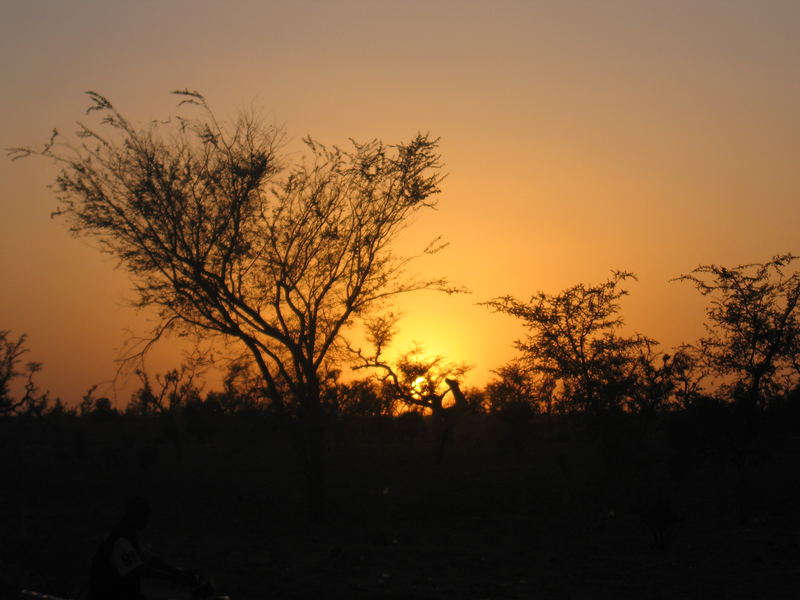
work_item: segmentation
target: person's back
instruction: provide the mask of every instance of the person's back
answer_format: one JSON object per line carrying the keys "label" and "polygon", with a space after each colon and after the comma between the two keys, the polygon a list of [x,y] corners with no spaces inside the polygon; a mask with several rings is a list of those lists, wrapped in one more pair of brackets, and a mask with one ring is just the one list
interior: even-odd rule
{"label": "person's back", "polygon": [[138,570],[148,560],[138,543],[138,532],[146,526],[149,513],[149,508],[146,502],[139,498],[133,498],[127,503],[125,515],[114,528],[109,536],[101,542],[92,560],[88,594],[88,600],[139,600],[141,583]]}

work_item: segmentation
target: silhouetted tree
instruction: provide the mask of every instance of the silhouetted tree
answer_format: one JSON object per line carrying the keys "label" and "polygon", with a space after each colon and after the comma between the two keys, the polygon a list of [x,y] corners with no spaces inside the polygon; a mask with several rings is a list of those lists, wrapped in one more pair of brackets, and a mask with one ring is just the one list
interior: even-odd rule
{"label": "silhouetted tree", "polygon": [[696,348],[707,364],[716,374],[734,379],[727,387],[728,395],[751,406],[762,406],[768,398],[787,392],[800,381],[800,325],[798,303],[800,299],[800,272],[791,269],[797,256],[787,254],[776,256],[764,263],[745,264],[730,268],[712,264],[699,266],[689,274],[680,276],[677,280],[691,282],[702,295],[710,297],[706,312],[709,321],[706,325],[707,335],[699,340]]}
{"label": "silhouetted tree", "polygon": [[76,414],[76,409],[73,407],[66,406],[58,396],[48,409],[47,414],[48,417],[54,419],[61,419],[74,417]]}
{"label": "silhouetted tree", "polygon": [[368,417],[393,417],[395,400],[389,395],[384,393],[380,387],[373,379],[361,379],[347,382],[337,382],[334,390],[335,412],[343,416]]}
{"label": "silhouetted tree", "polygon": [[200,402],[201,398],[201,389],[196,385],[197,378],[202,374],[198,370],[198,366],[190,360],[179,368],[170,370],[163,374],[155,374],[155,386],[149,375],[142,369],[135,371],[141,382],[141,387],[133,393],[126,410],[126,414],[149,418],[156,418],[160,426],[159,433],[161,438],[173,441],[177,458],[182,458],[184,430],[184,410],[187,404]]}
{"label": "silhouetted tree", "polygon": [[[443,356],[426,356],[422,347],[417,346],[400,356],[393,365],[382,357],[382,352],[390,343],[396,332],[397,316],[391,314],[368,321],[367,338],[373,347],[371,354],[366,354],[361,350],[352,349],[357,361],[353,369],[375,369],[386,393],[396,401],[406,406],[431,415],[434,446],[434,459],[438,463],[443,461],[446,444],[458,420],[470,410],[469,403],[459,386],[458,378],[462,377],[471,367],[463,363],[449,363]],[[447,393],[452,393],[454,402],[450,405],[445,405],[444,400]]]}
{"label": "silhouetted tree", "polygon": [[620,286],[624,281],[636,278],[632,273],[615,271],[606,282],[596,285],[578,284],[555,295],[539,292],[526,303],[508,295],[483,303],[493,310],[520,318],[529,332],[528,337],[515,342],[531,371],[557,381],[561,388],[561,402],[589,412],[598,413],[621,408],[627,396],[635,384],[642,356],[656,342],[640,334],[624,337],[616,332],[624,324],[619,314],[619,299],[629,293]]}
{"label": "silhouetted tree", "polygon": [[[22,356],[29,351],[26,345],[26,335],[20,335],[16,340],[11,337],[10,330],[0,330],[0,415],[17,414],[21,413],[42,416],[48,405],[48,394],[40,392],[39,388],[34,380],[35,376],[42,368],[41,363],[31,361],[22,366]],[[14,382],[19,379],[23,380],[20,397],[15,398],[12,389]]]}
{"label": "silhouetted tree", "polygon": [[549,414],[552,410],[552,404],[555,382],[552,377],[544,376],[531,370],[521,361],[511,361],[493,371],[495,377],[486,386],[485,390],[488,400],[490,412],[503,413],[509,410],[531,414],[542,412]]}
{"label": "silhouetted tree", "polygon": [[740,520],[747,521],[755,491],[747,458],[754,453],[761,454],[772,441],[764,428],[763,410],[775,399],[785,396],[800,380],[800,321],[798,317],[798,301],[800,297],[800,273],[793,268],[796,256],[785,254],[775,256],[767,262],[740,265],[730,268],[712,264],[698,266],[692,273],[680,276],[678,280],[691,282],[702,295],[710,297],[707,309],[707,335],[699,340],[697,347],[708,368],[723,379],[718,392],[720,397],[734,402],[724,407],[728,417],[724,434],[739,474],[738,499]]}
{"label": "silhouetted tree", "polygon": [[206,397],[206,402],[211,402],[218,405],[222,414],[231,415],[243,413],[255,413],[273,408],[268,404],[267,394],[263,378],[259,375],[254,363],[243,356],[228,363],[225,368],[223,380],[223,388],[219,391],[209,391]]}
{"label": "silhouetted tree", "polygon": [[690,345],[683,345],[678,347],[672,356],[669,368],[672,379],[674,404],[676,408],[683,409],[690,405],[697,399],[706,395],[703,382],[708,376],[708,370],[703,364],[697,349]]}
{"label": "silhouetted tree", "polygon": [[631,383],[624,399],[624,406],[628,412],[651,416],[663,410],[671,407],[676,403],[680,406],[684,406],[699,389],[699,375],[692,356],[686,348],[678,348],[673,355],[662,353],[655,350],[656,342],[647,338],[636,350],[637,355],[632,355],[633,363],[630,378]]}
{"label": "silhouetted tree", "polygon": [[114,408],[110,399],[106,397],[95,397],[94,392],[98,386],[92,386],[84,395],[78,407],[78,415],[91,419],[96,422],[104,422],[113,419],[118,413]]}
{"label": "silhouetted tree", "polygon": [[493,371],[495,377],[486,385],[485,392],[488,399],[489,414],[501,420],[505,425],[504,446],[511,450],[515,456],[521,457],[525,442],[530,437],[534,415],[544,412],[550,415],[552,411],[555,380],[551,377],[537,373],[528,368],[523,361],[514,360]]}
{"label": "silhouetted tree", "polygon": [[[156,308],[161,319],[150,340],[155,340],[168,331],[201,335],[217,334],[243,343],[256,365],[271,403],[293,419],[296,445],[309,483],[309,495],[318,514],[323,504],[323,412],[320,400],[320,368],[352,318],[389,296],[418,289],[453,290],[442,279],[416,280],[404,274],[409,259],[391,253],[391,243],[419,210],[432,207],[441,177],[437,141],[421,134],[410,141],[389,147],[378,141],[329,148],[306,137],[306,158],[291,164],[289,156],[280,155],[281,133],[246,114],[230,125],[220,124],[199,93],[186,90],[175,93],[202,111],[200,118],[179,117],[140,128],[128,120],[103,96],[89,91],[91,105],[87,112],[103,115],[101,127],[79,124],[80,143],[62,142],[56,131],[43,149],[19,148],[11,150],[12,159],[35,154],[55,160],[62,168],[56,182],[59,204],[57,213],[66,217],[74,234],[93,237],[104,251],[116,257],[135,282],[139,306]],[[424,252],[433,253],[442,246],[434,242]]]}
{"label": "silhouetted tree", "polygon": [[141,370],[137,370],[136,375],[140,378],[141,386],[133,392],[129,401],[125,409],[125,414],[131,416],[147,418],[157,414],[161,408],[158,405],[159,399],[155,394],[151,385],[149,376]]}

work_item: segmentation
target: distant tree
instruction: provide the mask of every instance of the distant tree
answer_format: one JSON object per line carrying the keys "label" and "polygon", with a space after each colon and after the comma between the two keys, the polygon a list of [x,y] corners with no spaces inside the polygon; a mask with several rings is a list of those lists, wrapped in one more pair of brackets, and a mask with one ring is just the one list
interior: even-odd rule
{"label": "distant tree", "polygon": [[685,344],[676,348],[670,359],[669,372],[672,379],[672,387],[671,408],[684,409],[701,397],[706,397],[707,393],[705,389],[704,382],[708,376],[708,371],[695,347]]}
{"label": "distant tree", "polygon": [[498,413],[510,411],[526,412],[532,414],[541,412],[550,413],[552,409],[552,403],[555,385],[553,377],[544,376],[528,368],[523,361],[516,360],[508,363],[493,371],[495,376],[486,386],[485,392],[488,398],[490,412]]}
{"label": "distant tree", "polygon": [[776,256],[764,263],[745,264],[730,268],[712,264],[699,266],[689,274],[680,276],[677,280],[691,282],[702,295],[708,296],[706,335],[698,341],[696,348],[708,367],[716,374],[733,380],[722,387],[728,396],[752,406],[761,406],[770,398],[787,392],[800,382],[800,307],[800,273],[794,267],[797,256],[786,254]]}
{"label": "distant tree", "polygon": [[48,418],[59,420],[57,419],[62,419],[74,417],[77,413],[75,408],[65,405],[61,399],[57,397],[49,407],[46,414]]}
{"label": "distant tree", "polygon": [[[156,395],[151,384],[149,376],[143,370],[137,370],[136,373],[140,380],[140,387],[133,392],[129,401],[125,409],[125,413],[130,416],[139,417],[151,417],[159,413],[164,408],[160,404],[160,399]],[[88,400],[85,395],[84,401]]]}
{"label": "distant tree", "polygon": [[632,273],[615,271],[607,281],[596,285],[578,284],[554,295],[539,292],[526,302],[510,296],[500,297],[485,303],[490,309],[519,318],[529,331],[527,337],[515,343],[532,372],[559,383],[561,403],[587,412],[600,413],[623,407],[627,398],[637,382],[637,370],[641,363],[641,358],[656,341],[641,335],[621,336],[617,332],[624,322],[619,315],[619,299],[629,293],[620,286],[628,279],[636,279]]}
{"label": "distant tree", "polygon": [[79,416],[89,418],[97,422],[103,422],[111,420],[118,414],[109,398],[105,397],[97,397],[93,394],[98,386],[92,386],[84,395],[78,407],[78,412]]}
{"label": "distant tree", "polygon": [[263,378],[258,372],[253,362],[249,360],[245,356],[231,362],[226,366],[222,390],[218,391],[209,391],[206,397],[206,401],[218,405],[221,413],[228,415],[257,412],[272,408],[266,401],[267,395]]}
{"label": "distant tree", "polygon": [[[383,386],[385,394],[402,405],[431,416],[434,442],[434,458],[437,463],[443,462],[445,448],[453,429],[460,418],[470,410],[469,402],[459,387],[459,379],[472,368],[465,363],[450,363],[442,356],[427,356],[421,346],[416,346],[399,357],[393,364],[382,356],[384,350],[391,342],[396,332],[397,315],[389,314],[369,321],[367,325],[368,339],[372,346],[372,351],[366,355],[361,349],[352,349],[356,362],[353,369],[372,369]],[[445,404],[445,396],[452,392],[452,403]]]}
{"label": "distant tree", "polygon": [[359,379],[345,382],[336,382],[335,387],[330,388],[332,409],[335,414],[343,416],[370,417],[389,417],[394,415],[395,399],[383,391],[374,379]]}
{"label": "distant tree", "polygon": [[141,369],[135,371],[141,382],[141,387],[133,393],[126,410],[126,414],[148,418],[156,417],[160,427],[159,438],[170,440],[174,445],[176,456],[180,459],[182,455],[185,424],[184,419],[184,412],[187,405],[195,404],[201,400],[201,390],[197,383],[197,379],[202,373],[198,371],[198,365],[188,361],[179,368],[170,370],[163,374],[156,374],[153,382],[147,372]]}
{"label": "distant tree", "polygon": [[[404,275],[409,259],[394,255],[390,245],[418,211],[432,207],[441,177],[437,141],[423,134],[393,147],[377,141],[330,148],[306,137],[306,158],[298,161],[281,154],[282,133],[245,114],[230,125],[220,124],[199,92],[177,91],[183,102],[203,111],[198,118],[177,117],[141,128],[129,121],[104,97],[91,91],[89,112],[103,115],[100,127],[78,124],[81,143],[63,142],[56,131],[43,149],[19,148],[9,151],[14,159],[34,154],[55,160],[62,168],[56,180],[59,202],[57,213],[67,218],[73,233],[94,238],[104,251],[116,257],[134,280],[140,306],[156,308],[160,320],[150,339],[155,340],[167,332],[221,336],[241,342],[256,365],[271,403],[293,419],[296,443],[309,485],[309,495],[319,516],[323,505],[323,411],[320,400],[320,369],[352,319],[388,297],[418,289],[455,290],[441,279],[417,280]],[[433,253],[442,246],[435,242],[424,251]]]}
{"label": "distant tree", "polygon": [[685,348],[678,348],[673,355],[659,352],[655,349],[656,343],[648,339],[636,349],[637,355],[631,357],[633,361],[629,378],[631,382],[624,400],[624,406],[629,412],[645,415],[653,415],[665,409],[683,406],[698,394],[701,376],[693,355]]}
{"label": "distant tree", "polygon": [[[47,392],[42,393],[35,381],[35,375],[42,369],[42,363],[31,361],[21,365],[23,355],[29,351],[26,345],[26,338],[24,334],[13,340],[10,330],[0,330],[0,415],[20,414],[21,413],[41,416],[47,408],[49,400]],[[21,395],[15,398],[12,389],[16,380],[22,380],[21,387]]]}
{"label": "distant tree", "polygon": [[517,458],[521,457],[526,442],[531,435],[534,416],[541,413],[552,414],[555,385],[555,381],[552,377],[533,371],[521,360],[513,360],[493,371],[494,377],[485,387],[489,414],[501,420],[505,425],[503,447],[511,450]]}

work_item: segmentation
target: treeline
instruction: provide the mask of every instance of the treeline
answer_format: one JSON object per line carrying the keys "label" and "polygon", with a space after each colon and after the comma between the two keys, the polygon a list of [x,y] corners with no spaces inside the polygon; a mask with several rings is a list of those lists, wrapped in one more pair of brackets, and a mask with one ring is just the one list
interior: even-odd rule
{"label": "treeline", "polygon": [[[445,247],[437,237],[417,255],[396,255],[394,243],[419,214],[435,208],[443,176],[438,138],[418,134],[405,143],[385,144],[378,140],[327,146],[307,135],[302,155],[286,150],[283,131],[248,113],[229,122],[217,118],[199,91],[175,90],[179,100],[176,117],[148,120],[144,128],[124,116],[106,96],[90,91],[88,110],[98,121],[81,121],[73,137],[54,133],[44,145],[9,149],[12,160],[36,155],[58,165],[56,210],[74,234],[92,239],[131,276],[137,306],[158,316],[147,339],[152,342],[169,333],[203,339],[216,336],[247,351],[246,372],[253,372],[253,407],[227,396],[195,396],[178,388],[179,376],[163,376],[164,395],[145,380],[129,411],[150,411],[164,420],[193,409],[222,414],[253,410],[272,415],[290,431],[317,518],[324,518],[325,495],[324,456],[331,425],[355,410],[390,420],[402,414],[427,415],[437,461],[460,423],[471,414],[512,415],[517,424],[539,413],[604,419],[610,415],[645,417],[689,409],[700,401],[754,416],[787,403],[798,387],[798,279],[792,255],[777,256],[765,263],[727,267],[706,264],[680,278],[709,299],[705,338],[665,352],[647,334],[623,335],[618,302],[633,274],[618,271],[603,284],[574,286],[556,294],[540,292],[525,300],[503,295],[485,303],[488,309],[516,317],[528,333],[518,341],[518,361],[501,367],[481,394],[463,392],[459,385],[468,368],[413,351],[393,362],[382,356],[397,323],[387,316],[367,322],[372,349],[347,348],[343,336],[358,321],[381,310],[398,295],[426,289],[455,294],[466,290],[443,277],[417,278],[410,275],[409,262]],[[45,417],[66,407],[37,390],[34,377],[39,365],[20,366],[25,340],[3,335],[0,413]],[[348,382],[335,373],[351,366],[368,375],[363,383]],[[95,398],[83,410],[87,415],[119,412]],[[9,393],[9,380],[25,388],[19,396]]]}
{"label": "treeline", "polygon": [[[796,423],[800,390],[800,325],[796,316],[800,293],[800,274],[792,269],[796,256],[780,255],[767,262],[727,268],[709,264],[677,279],[693,284],[708,300],[705,337],[664,353],[654,339],[639,333],[623,335],[619,300],[629,292],[624,286],[636,277],[629,273],[615,271],[605,283],[574,286],[554,295],[539,293],[526,301],[507,296],[485,303],[489,309],[519,318],[528,334],[516,342],[519,358],[495,370],[493,379],[484,387],[460,389],[458,383],[470,369],[467,365],[448,362],[445,357],[430,357],[417,347],[390,363],[380,353],[390,342],[398,323],[391,315],[368,322],[370,352],[350,348],[353,373],[368,373],[361,379],[343,378],[342,364],[329,364],[320,383],[320,398],[329,426],[338,419],[400,420],[419,423],[425,414],[438,423],[433,435],[443,444],[466,413],[496,416],[513,425],[546,415],[581,415],[592,417],[614,414],[650,416],[679,411],[734,412],[753,422],[766,412],[786,415],[786,423]],[[14,339],[8,331],[0,332],[0,414],[40,419],[70,417],[99,422],[121,417],[159,419],[166,429],[183,428],[198,441],[212,438],[215,420],[237,415],[255,415],[278,422],[288,416],[273,405],[257,371],[244,360],[229,364],[221,389],[204,393],[198,383],[198,370],[186,366],[154,377],[137,370],[141,385],[124,407],[115,407],[111,400],[90,390],[75,408],[40,391],[34,379],[42,365],[22,360],[27,351],[25,336]],[[11,393],[15,383],[22,393]]]}

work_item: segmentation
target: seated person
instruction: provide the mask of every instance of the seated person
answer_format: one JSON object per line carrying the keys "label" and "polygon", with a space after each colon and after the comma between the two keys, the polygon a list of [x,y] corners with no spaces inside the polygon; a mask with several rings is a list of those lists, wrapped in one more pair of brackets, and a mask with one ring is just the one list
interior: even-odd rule
{"label": "seated person", "polygon": [[89,583],[88,600],[142,600],[141,582],[145,578],[162,579],[187,585],[196,585],[200,581],[193,573],[174,567],[158,557],[152,555],[140,545],[138,535],[147,525],[150,511],[148,503],[140,497],[132,497],[127,503],[125,513],[109,535],[99,546],[93,558]]}

